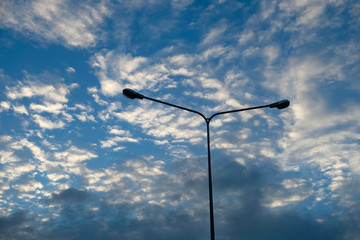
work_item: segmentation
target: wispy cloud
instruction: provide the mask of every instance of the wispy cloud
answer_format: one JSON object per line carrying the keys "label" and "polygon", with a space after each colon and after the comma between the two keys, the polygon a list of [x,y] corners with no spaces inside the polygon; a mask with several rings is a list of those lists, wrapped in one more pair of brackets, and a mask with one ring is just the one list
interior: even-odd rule
{"label": "wispy cloud", "polygon": [[24,105],[20,105],[18,106],[13,106],[13,110],[17,113],[28,115],[30,114],[28,112]]}
{"label": "wispy cloud", "polygon": [[[333,97],[339,99],[330,87],[336,80],[339,84],[343,84],[343,65],[331,60],[308,58],[301,58],[297,59],[292,59],[280,75],[274,74],[269,74],[269,81],[278,83],[272,86],[283,86],[279,89],[284,93],[291,94],[293,101],[291,114],[283,115],[293,124],[286,126],[287,132],[283,138],[278,143],[285,149],[282,160],[287,159],[289,160],[284,164],[289,166],[300,165],[302,170],[308,164],[319,169],[325,178],[329,179],[328,186],[321,183],[315,183],[320,188],[327,188],[335,192],[342,191],[342,189],[352,177],[348,172],[352,168],[358,169],[354,153],[351,149],[345,149],[339,150],[346,140],[355,139],[359,137],[356,133],[344,130],[342,126],[347,126],[347,128],[354,129],[358,122],[359,112],[353,104],[346,104],[346,102],[353,102],[355,99],[344,97],[342,101],[332,102]],[[320,190],[316,198],[323,199],[323,194]],[[320,89],[327,82],[328,89]]]}
{"label": "wispy cloud", "polygon": [[215,27],[210,30],[206,35],[203,40],[201,44],[203,45],[212,44],[216,43],[218,40],[223,38],[223,34],[224,34],[227,28],[225,24],[223,23],[219,26]]}
{"label": "wispy cloud", "polygon": [[54,121],[48,119],[39,115],[36,114],[32,117],[34,117],[34,122],[38,124],[40,128],[47,129],[52,129],[61,128],[65,126],[65,124],[62,120]]}
{"label": "wispy cloud", "polygon": [[[41,129],[52,129],[63,128],[68,122],[72,122],[74,119],[72,115],[74,110],[78,108],[69,108],[66,104],[69,100],[69,95],[71,90],[80,86],[76,83],[68,85],[64,84],[62,79],[48,73],[38,75],[34,75],[24,72],[24,80],[5,86],[6,92],[6,96],[9,101],[2,102],[2,108],[8,110],[12,106],[13,111],[30,117],[24,121],[34,121]],[[94,117],[86,113],[83,112],[78,114],[77,113],[73,114],[82,121],[95,121]],[[47,115],[51,113],[51,117]]]}
{"label": "wispy cloud", "polygon": [[[41,97],[48,101],[53,102],[67,102],[68,100],[66,96],[69,92],[70,89],[75,87],[78,85],[73,83],[70,87],[60,83],[56,85],[48,84],[45,83],[36,79],[38,76],[33,76],[25,72],[25,81],[19,82],[14,86],[10,87],[6,87],[7,91],[6,95],[10,99],[14,100],[17,99],[37,97]],[[52,76],[43,76],[46,78]]]}
{"label": "wispy cloud", "polygon": [[110,50],[109,52],[96,54],[92,60],[92,66],[98,70],[98,76],[100,79],[102,93],[105,95],[113,96],[122,92],[123,88],[130,87],[140,90],[146,86],[149,87],[155,87],[168,79],[168,70],[161,64],[147,64],[148,60],[144,57],[133,57],[128,54],[117,53]]}
{"label": "wispy cloud", "polygon": [[102,38],[101,33],[101,26],[104,22],[104,18],[110,14],[110,10],[105,2],[93,3],[85,3],[81,5],[64,0],[48,1],[37,0],[39,1],[24,2],[20,5],[10,1],[2,1],[0,8],[1,13],[0,22],[1,26],[13,29],[25,35],[50,42],[60,43],[70,47],[87,47],[94,46]]}

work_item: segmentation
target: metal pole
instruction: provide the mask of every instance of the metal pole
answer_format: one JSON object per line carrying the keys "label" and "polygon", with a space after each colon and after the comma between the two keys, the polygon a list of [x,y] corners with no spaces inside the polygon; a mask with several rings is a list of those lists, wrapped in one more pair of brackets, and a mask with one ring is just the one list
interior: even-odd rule
{"label": "metal pole", "polygon": [[209,130],[210,120],[212,119],[206,119],[207,133],[207,138],[208,156],[208,169],[209,187],[209,199],[210,217],[210,222],[211,236],[211,240],[215,240],[214,220],[213,205],[213,201],[212,184],[212,180],[211,161],[210,140],[210,128]]}
{"label": "metal pole", "polygon": [[283,100],[272,104],[253,107],[233,110],[220,112],[214,114],[208,118],[200,112],[184,107],[169,103],[156,99],[145,96],[130,89],[124,89],[123,92],[124,95],[131,99],[147,99],[153,101],[173,107],[175,107],[187,111],[195,113],[201,116],[205,120],[207,128],[207,136],[208,158],[208,167],[209,189],[209,198],[210,218],[211,240],[215,240],[214,220],[213,205],[212,181],[211,161],[210,142],[210,122],[215,116],[225,114],[238,112],[251,110],[269,107],[274,108],[282,109],[288,107],[290,103],[288,100]]}

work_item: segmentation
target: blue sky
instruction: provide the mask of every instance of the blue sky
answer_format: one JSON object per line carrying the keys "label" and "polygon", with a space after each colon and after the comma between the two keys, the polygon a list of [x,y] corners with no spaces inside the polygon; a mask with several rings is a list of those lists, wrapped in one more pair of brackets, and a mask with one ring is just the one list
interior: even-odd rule
{"label": "blue sky", "polygon": [[145,100],[129,100],[122,95],[123,88],[131,88],[145,95],[199,111],[208,116],[216,112],[267,104],[283,99],[291,100],[291,106],[285,110],[263,109],[218,116],[211,123],[215,231],[217,239],[353,239],[360,237],[359,179],[360,169],[360,81],[360,4],[356,1],[337,0],[297,1],[293,0],[257,1],[194,1],[190,0],[82,1],[53,0],[16,1],[4,0],[0,4],[0,239],[210,239],[208,199],[206,129],[204,121],[197,115]]}

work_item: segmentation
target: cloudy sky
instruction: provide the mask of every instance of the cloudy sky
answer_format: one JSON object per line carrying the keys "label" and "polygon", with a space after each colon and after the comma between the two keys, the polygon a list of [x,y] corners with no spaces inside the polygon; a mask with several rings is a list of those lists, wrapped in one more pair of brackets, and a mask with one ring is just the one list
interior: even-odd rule
{"label": "cloudy sky", "polygon": [[193,114],[146,100],[129,100],[122,95],[123,88],[131,88],[145,95],[199,111],[208,116],[217,112],[267,104],[288,98],[292,103],[288,109],[263,109],[217,116],[211,123],[211,134],[215,227],[216,239],[332,239],[352,240],[360,237],[360,176],[360,3],[355,0],[301,0],[246,1],[224,0],[203,1],[187,0],[108,0],[86,1],[54,0],[2,0],[0,7],[0,239],[210,239],[208,196],[206,126],[202,118]]}

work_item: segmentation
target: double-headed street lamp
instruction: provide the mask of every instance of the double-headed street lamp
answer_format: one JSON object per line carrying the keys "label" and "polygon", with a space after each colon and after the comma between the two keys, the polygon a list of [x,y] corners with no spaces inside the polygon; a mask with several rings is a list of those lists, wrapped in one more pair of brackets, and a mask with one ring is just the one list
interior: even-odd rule
{"label": "double-headed street lamp", "polygon": [[207,136],[208,158],[208,170],[209,192],[209,198],[210,218],[211,240],[215,240],[214,223],[213,203],[212,184],[211,158],[210,149],[210,129],[209,131],[210,122],[215,116],[223,114],[238,112],[251,110],[263,108],[268,108],[266,107],[272,108],[283,109],[289,106],[290,104],[289,100],[282,100],[271,104],[253,107],[246,108],[227,111],[219,112],[212,115],[208,118],[201,113],[197,111],[187,108],[169,103],[159,100],[148,97],[141,94],[131,89],[127,88],[123,90],[123,94],[127,97],[131,99],[145,99],[181,109],[187,111],[195,113],[201,116],[205,120],[207,128]]}

